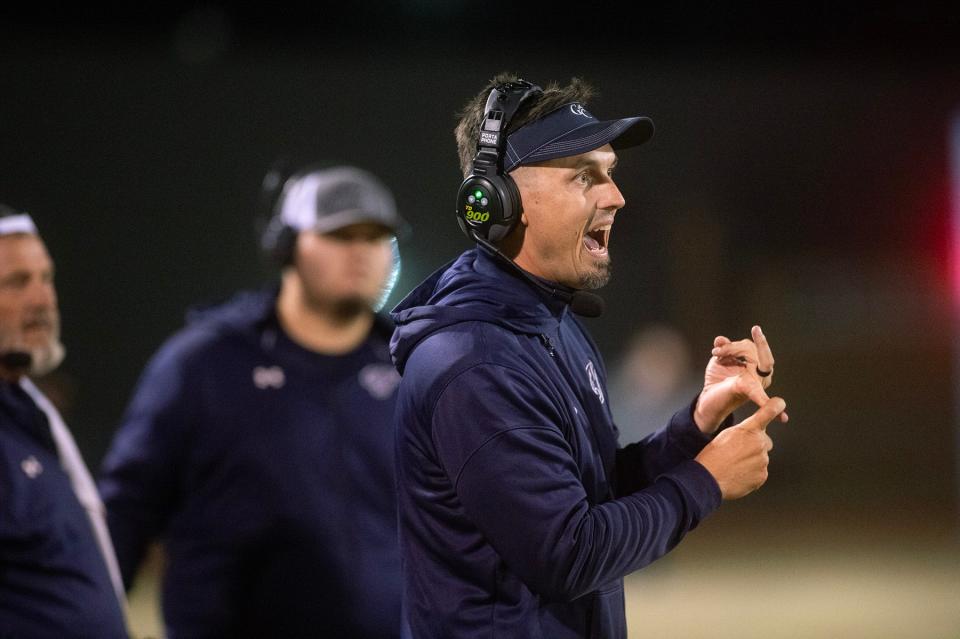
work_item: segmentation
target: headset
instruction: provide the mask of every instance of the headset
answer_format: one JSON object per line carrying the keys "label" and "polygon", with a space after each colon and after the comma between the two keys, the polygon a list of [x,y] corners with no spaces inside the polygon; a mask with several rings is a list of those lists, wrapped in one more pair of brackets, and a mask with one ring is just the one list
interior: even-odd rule
{"label": "headset", "polygon": [[519,191],[514,181],[503,169],[503,160],[507,137],[507,129],[511,120],[526,99],[544,93],[539,86],[523,79],[495,86],[488,97],[478,139],[478,149],[469,174],[463,181],[458,192],[456,213],[459,226],[468,237],[496,243],[505,238],[516,225],[522,212],[522,204]]}
{"label": "headset", "polygon": [[274,162],[261,183],[260,198],[259,204],[262,218],[268,219],[261,229],[260,246],[274,263],[281,267],[289,266],[293,261],[298,232],[283,221],[280,211],[285,187],[300,177],[316,170],[327,167],[329,163],[317,163],[304,168],[294,168],[290,158],[284,157]]}
{"label": "headset", "polygon": [[285,224],[280,214],[280,206],[284,188],[297,173],[292,167],[290,159],[283,157],[274,162],[260,184],[259,208],[260,212],[259,226],[260,236],[260,246],[272,262],[281,267],[287,266],[293,262],[293,251],[297,241],[297,231]]}
{"label": "headset", "polygon": [[463,232],[532,285],[567,303],[574,313],[587,317],[597,317],[603,313],[605,305],[601,297],[590,292],[577,290],[569,291],[549,285],[529,274],[497,248],[496,244],[508,235],[517,224],[523,211],[521,197],[516,182],[502,169],[509,123],[525,99],[544,93],[541,87],[522,79],[493,87],[488,97],[478,139],[478,149],[469,174],[462,182],[457,195],[456,215],[458,224]]}

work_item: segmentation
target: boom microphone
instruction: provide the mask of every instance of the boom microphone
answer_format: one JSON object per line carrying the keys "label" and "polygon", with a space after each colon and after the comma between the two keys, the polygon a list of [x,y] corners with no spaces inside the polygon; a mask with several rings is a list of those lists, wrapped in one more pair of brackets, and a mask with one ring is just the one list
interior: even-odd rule
{"label": "boom microphone", "polygon": [[571,294],[569,303],[572,311],[576,314],[585,317],[599,317],[605,311],[605,303],[602,297],[596,294],[580,290],[576,290]]}
{"label": "boom microphone", "polygon": [[480,244],[521,276],[528,282],[546,292],[553,297],[561,300],[569,305],[571,310],[576,314],[585,317],[599,317],[605,309],[605,302],[600,296],[586,291],[578,290],[570,292],[551,287],[528,273],[491,243],[475,234],[471,233],[475,241]]}
{"label": "boom microphone", "polygon": [[7,351],[0,354],[0,366],[12,371],[19,371],[29,369],[32,363],[32,357],[30,353],[25,351]]}

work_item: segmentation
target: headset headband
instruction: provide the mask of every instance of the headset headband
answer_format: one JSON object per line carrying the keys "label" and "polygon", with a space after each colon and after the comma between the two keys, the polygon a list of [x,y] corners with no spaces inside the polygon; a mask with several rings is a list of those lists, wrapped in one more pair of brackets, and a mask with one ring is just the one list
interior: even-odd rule
{"label": "headset headband", "polygon": [[507,127],[522,103],[530,96],[542,93],[542,88],[523,79],[498,85],[491,90],[486,103],[484,119],[480,128],[477,154],[474,160],[474,173],[485,174],[491,167],[497,174],[503,171],[503,158],[507,137]]}
{"label": "headset headband", "polygon": [[497,242],[507,235],[515,225],[523,210],[519,190],[509,175],[504,172],[504,158],[507,145],[507,131],[509,124],[522,103],[531,96],[542,93],[541,88],[523,79],[495,85],[488,96],[477,142],[477,150],[469,174],[461,184],[457,197],[457,219],[462,231],[471,239]]}

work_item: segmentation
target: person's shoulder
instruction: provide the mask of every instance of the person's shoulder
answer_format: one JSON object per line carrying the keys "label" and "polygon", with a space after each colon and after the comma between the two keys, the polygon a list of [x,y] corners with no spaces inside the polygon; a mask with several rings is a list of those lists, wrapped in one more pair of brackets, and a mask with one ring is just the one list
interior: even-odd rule
{"label": "person's shoulder", "polygon": [[156,372],[163,370],[184,370],[216,360],[216,352],[221,346],[224,336],[202,325],[188,324],[164,338],[150,358],[148,367]]}
{"label": "person's shoulder", "polygon": [[240,291],[229,298],[215,303],[194,305],[187,311],[184,324],[164,339],[152,358],[155,365],[184,367],[193,364],[204,365],[218,361],[218,353],[224,350],[235,350],[239,344],[255,344],[258,330],[272,311],[272,298],[268,292],[256,291]]}
{"label": "person's shoulder", "polygon": [[204,330],[245,329],[262,323],[273,315],[278,292],[276,287],[257,289],[243,289],[226,296],[193,304],[185,312],[185,328],[195,327]]}
{"label": "person's shoulder", "polygon": [[420,370],[427,370],[437,372],[444,371],[448,375],[454,375],[458,372],[479,364],[507,364],[515,355],[517,351],[516,334],[503,326],[483,321],[466,321],[447,326],[437,330],[424,338],[411,353],[405,372]]}

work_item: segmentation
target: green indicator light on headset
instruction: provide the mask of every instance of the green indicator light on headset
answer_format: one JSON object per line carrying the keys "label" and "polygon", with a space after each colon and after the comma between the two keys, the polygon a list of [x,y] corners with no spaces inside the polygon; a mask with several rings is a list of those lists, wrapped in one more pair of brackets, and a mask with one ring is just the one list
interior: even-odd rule
{"label": "green indicator light on headset", "polygon": [[480,199],[483,195],[482,191],[478,190],[475,193],[475,197],[479,199],[479,197]]}

